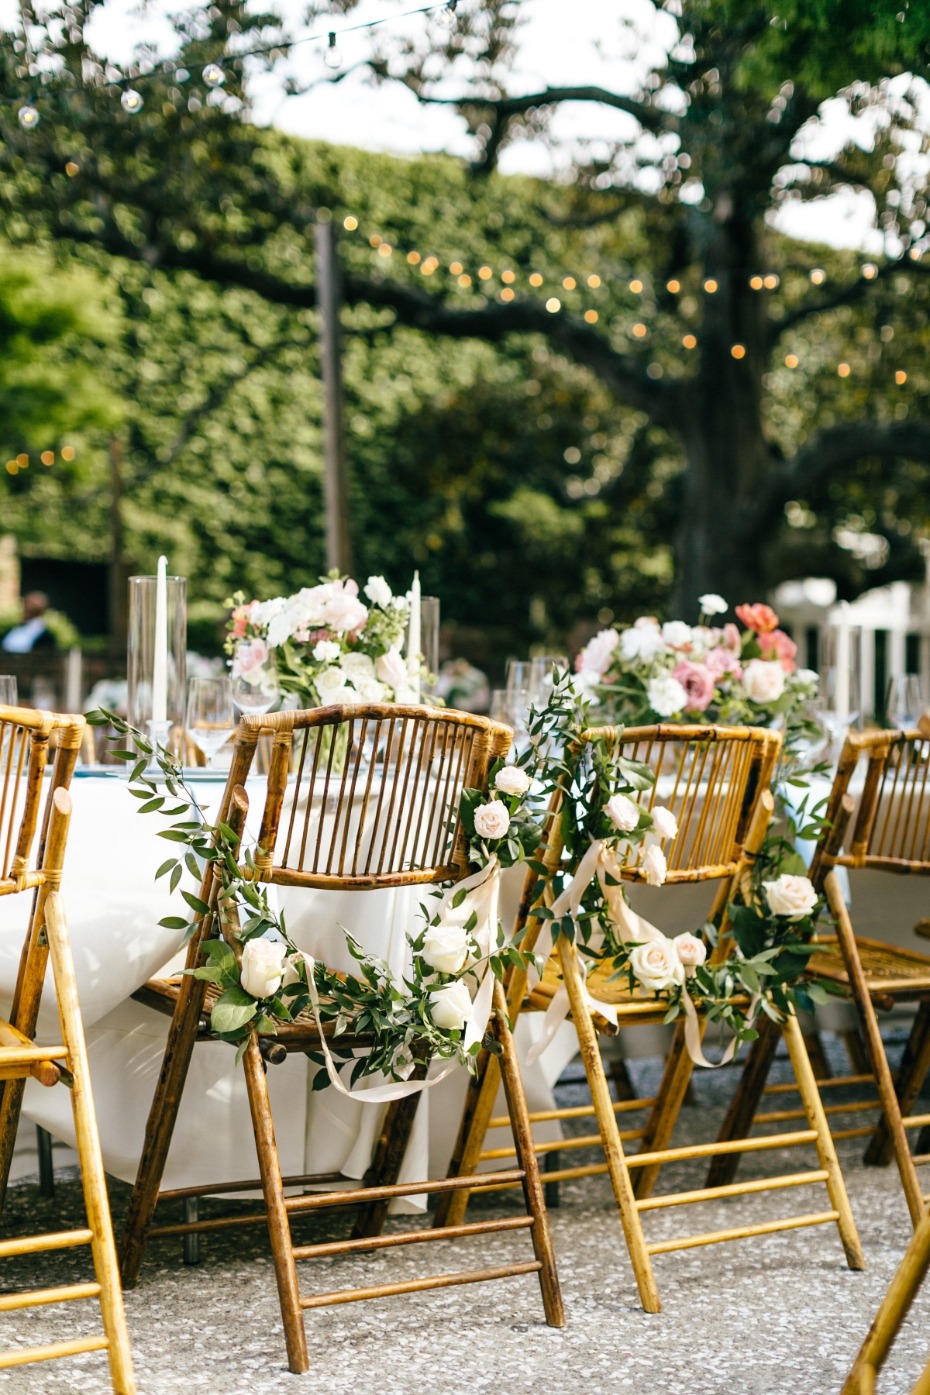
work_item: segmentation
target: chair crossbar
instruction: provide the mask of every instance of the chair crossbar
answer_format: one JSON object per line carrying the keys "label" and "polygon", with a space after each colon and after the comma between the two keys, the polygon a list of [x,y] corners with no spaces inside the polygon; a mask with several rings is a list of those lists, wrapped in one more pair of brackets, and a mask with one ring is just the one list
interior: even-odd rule
{"label": "chair crossbar", "polygon": [[409,1280],[365,1289],[344,1290],[313,1296],[300,1296],[300,1308],[308,1309],[412,1292],[420,1292],[435,1288],[440,1288],[540,1272],[543,1264],[539,1261],[530,1261],[511,1265],[467,1271]]}
{"label": "chair crossbar", "polygon": [[[877,1098],[831,1105],[824,1105],[824,1115],[857,1113],[880,1107],[880,1102]],[[795,1119],[802,1119],[806,1117],[805,1111],[801,1108],[787,1110],[773,1111],[756,1115],[754,1122],[759,1124],[789,1121]]]}
{"label": "chair crossbar", "polygon": [[747,1182],[726,1184],[719,1186],[638,1199],[635,1203],[639,1211],[664,1209],[678,1205],[695,1204],[733,1196],[777,1190],[827,1181],[828,1174],[823,1168],[805,1172],[752,1180]]}
{"label": "chair crossbar", "polygon": [[[870,1072],[862,1074],[854,1074],[817,1080],[818,1089],[821,1093],[826,1089],[874,1082],[874,1075]],[[763,1095],[776,1094],[798,1093],[797,1082],[790,1082],[767,1085],[763,1091]]]}
{"label": "chair crossbar", "polygon": [[47,1345],[39,1347],[23,1348],[0,1353],[0,1370],[27,1364],[88,1353],[107,1349],[109,1345],[108,1337],[101,1334]]}
{"label": "chair crossbar", "polygon": [[[247,1179],[216,1184],[212,1183],[161,1191],[158,1195],[158,1202],[196,1197],[225,1194],[241,1191],[260,1191],[262,1187],[261,1179]],[[282,1184],[285,1188],[344,1180],[344,1174],[339,1172],[329,1172],[282,1177]]]}
{"label": "chair crossbar", "polygon": [[847,1139],[869,1137],[875,1133],[875,1125],[867,1125],[854,1128],[830,1131],[835,1142]]}
{"label": "chair crossbar", "polygon": [[68,1058],[67,1048],[62,1045],[48,1046],[36,1046],[31,1044],[27,1046],[0,1046],[0,1068],[20,1066],[25,1067],[45,1061],[55,1061]]}
{"label": "chair crossbar", "polygon": [[87,1299],[99,1296],[102,1290],[100,1284],[95,1282],[63,1286],[4,1294],[0,1294],[0,1312],[14,1311],[19,1309],[67,1301]]}
{"label": "chair crossbar", "polygon": [[[569,1151],[604,1146],[599,1133],[536,1144],[535,1151],[538,1156],[551,1152]],[[515,1155],[515,1149],[511,1147],[483,1151],[479,1156],[482,1161],[490,1161]],[[640,1139],[646,1136],[646,1129],[620,1131],[618,1137],[624,1142]]]}
{"label": "chair crossbar", "polygon": [[350,1202],[386,1200],[404,1196],[446,1192],[467,1189],[484,1180],[496,1182],[521,1182],[526,1174],[521,1168],[495,1173],[473,1175],[369,1187],[345,1193],[330,1193],[317,1196],[284,1198],[284,1206],[288,1212],[318,1209]]}
{"label": "chair crossbar", "polygon": [[89,1229],[78,1229],[70,1231],[58,1232],[54,1234],[26,1236],[0,1241],[0,1259],[9,1257],[72,1247],[90,1243],[93,1238],[93,1232]]}
{"label": "chair crossbar", "polygon": [[533,1217],[526,1215],[479,1222],[465,1223],[459,1226],[399,1232],[392,1234],[295,1246],[293,1250],[294,1258],[300,1260],[352,1252],[360,1252],[406,1245],[528,1228],[533,1225]]}
{"label": "chair crossbar", "polygon": [[902,1117],[902,1123],[906,1129],[920,1128],[930,1124],[930,1112],[918,1115],[910,1115]]}
{"label": "chair crossbar", "polygon": [[815,1130],[810,1129],[738,1140],[717,1141],[704,1144],[689,1145],[633,1155],[625,1159],[627,1166],[631,1168],[708,1156],[715,1156],[720,1153],[754,1151],[799,1145],[816,1141],[817,1135]]}
{"label": "chair crossbar", "polygon": [[824,1212],[795,1216],[748,1226],[706,1233],[648,1244],[646,1248],[650,1255],[665,1253],[744,1238],[748,1238],[790,1230],[811,1227],[837,1221],[840,1213],[834,1209]]}
{"label": "chair crossbar", "polygon": [[[596,1112],[593,1106],[575,1106],[577,1107],[557,1108],[530,1112],[529,1117],[531,1123],[594,1117]],[[632,1112],[654,1106],[656,1101],[654,1097],[612,1102],[613,1113]],[[505,1116],[490,1118],[487,1126],[488,1130],[498,1127],[508,1127],[510,1120]]]}

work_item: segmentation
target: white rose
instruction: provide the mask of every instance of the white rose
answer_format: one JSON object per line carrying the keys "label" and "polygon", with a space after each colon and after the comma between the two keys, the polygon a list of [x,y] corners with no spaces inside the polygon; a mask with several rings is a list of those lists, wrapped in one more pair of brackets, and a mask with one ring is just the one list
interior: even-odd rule
{"label": "white rose", "polygon": [[324,623],[341,633],[348,633],[362,629],[368,618],[368,609],[358,600],[356,583],[350,581],[332,583],[330,593],[325,602],[324,609]]}
{"label": "white rose", "polygon": [[692,634],[691,626],[681,621],[668,621],[662,627],[661,635],[664,643],[669,647],[675,649],[682,649],[690,643]]}
{"label": "white rose", "polygon": [[430,993],[429,998],[429,1011],[435,1026],[445,1030],[462,1030],[471,1018],[473,1007],[468,989],[462,980],[456,980]]}
{"label": "white rose", "polygon": [[668,870],[666,857],[660,846],[652,845],[645,848],[641,862],[641,866],[645,874],[647,884],[653,886],[662,886],[666,879]]}
{"label": "white rose", "polygon": [[776,701],[783,695],[785,684],[785,672],[780,662],[756,659],[752,659],[743,667],[742,679],[744,691],[751,701],[760,704],[768,704]]}
{"label": "white rose", "polygon": [[623,658],[629,661],[640,659],[647,661],[654,657],[662,645],[661,631],[656,621],[648,617],[641,617],[633,626],[623,631],[620,637],[620,647]]}
{"label": "white rose", "polygon": [[677,836],[678,830],[677,820],[670,810],[662,806],[657,806],[652,809],[653,828],[660,838],[673,838]]}
{"label": "white rose", "polygon": [[345,673],[356,683],[361,679],[375,679],[375,668],[373,660],[367,655],[362,653],[352,653],[346,655],[341,662],[341,666]]}
{"label": "white rose", "polygon": [[531,783],[530,777],[522,768],[511,765],[506,765],[496,774],[494,782],[495,788],[507,795],[516,796],[523,795],[529,790]]}
{"label": "white rose", "polygon": [[373,677],[354,677],[353,680],[360,699],[365,702],[380,703],[385,699],[385,687]]}
{"label": "white rose", "polygon": [[809,877],[782,873],[776,880],[763,883],[767,902],[773,914],[785,917],[790,921],[797,921],[811,914],[817,902],[817,894]]}
{"label": "white rose", "polygon": [[706,961],[707,951],[705,943],[694,935],[689,933],[684,933],[674,937],[672,941],[681,964],[687,968],[698,967]]}
{"label": "white rose", "polygon": [[273,996],[281,985],[284,977],[287,947],[283,941],[275,941],[259,937],[248,940],[243,948],[240,975],[241,984],[244,990],[258,999]]}
{"label": "white rose", "polygon": [[496,840],[505,836],[510,826],[510,815],[502,800],[493,800],[477,807],[474,814],[474,824],[477,835],[482,838]]}
{"label": "white rose", "polygon": [[275,597],[263,602],[256,603],[253,607],[251,615],[251,623],[258,627],[267,627],[275,616],[284,608],[287,600],[283,597]]}
{"label": "white rose", "polygon": [[393,648],[378,657],[375,666],[376,678],[394,691],[405,687],[408,681],[408,675],[406,665],[402,656],[398,650]]}
{"label": "white rose", "polygon": [[682,684],[670,675],[661,675],[649,681],[647,688],[647,699],[651,709],[661,717],[668,717],[683,712],[687,702],[687,694]]}
{"label": "white rose", "polygon": [[459,925],[441,923],[429,928],[425,935],[421,955],[422,959],[432,968],[439,972],[451,974],[459,972],[466,964],[468,957],[468,944],[467,935],[463,927]]}
{"label": "white rose", "polygon": [[729,607],[727,602],[723,597],[716,593],[708,593],[697,598],[702,613],[708,616],[719,615],[725,614]]}
{"label": "white rose", "polygon": [[313,680],[318,694],[323,705],[338,701],[332,694],[343,691],[348,685],[346,673],[339,667],[331,667],[320,672]]}
{"label": "white rose", "polygon": [[606,629],[599,632],[582,650],[580,658],[580,671],[601,676],[605,672],[620,641],[619,633],[612,629]]}
{"label": "white rose", "polygon": [[673,942],[664,937],[638,945],[631,952],[629,962],[631,970],[641,986],[653,992],[665,990],[683,982],[684,971]]}
{"label": "white rose", "polygon": [[330,640],[320,640],[315,645],[312,651],[312,657],[318,662],[330,663],[338,658],[341,652],[339,644]]}
{"label": "white rose", "polygon": [[364,594],[371,600],[374,605],[384,608],[388,606],[393,598],[393,594],[390,587],[382,576],[370,576],[364,589]]}
{"label": "white rose", "polygon": [[604,807],[605,814],[620,832],[629,832],[637,827],[642,810],[638,804],[621,793],[617,793],[611,797]]}
{"label": "white rose", "polygon": [[815,688],[819,685],[819,674],[815,671],[807,668],[797,670],[794,675],[794,679],[796,683]]}

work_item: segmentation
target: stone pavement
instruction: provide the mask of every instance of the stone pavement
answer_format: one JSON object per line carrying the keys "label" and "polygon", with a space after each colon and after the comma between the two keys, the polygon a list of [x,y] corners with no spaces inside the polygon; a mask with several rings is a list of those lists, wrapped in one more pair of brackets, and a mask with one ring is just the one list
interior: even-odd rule
{"label": "stone pavement", "polygon": [[[644,1395],[829,1395],[838,1392],[910,1235],[909,1223],[894,1169],[864,1169],[859,1139],[839,1146],[868,1267],[865,1273],[848,1272],[835,1227],[826,1226],[658,1256],[654,1262],[664,1311],[646,1316],[638,1306],[632,1274],[606,1177],[563,1183],[559,1206],[551,1216],[568,1321],[561,1332],[544,1326],[535,1276],[323,1309],[306,1315],[312,1370],[304,1379],[287,1373],[270,1256],[259,1228],[208,1238],[200,1267],[183,1266],[177,1240],[152,1243],[139,1287],[126,1297],[140,1395],[290,1395],[304,1388],[331,1395],[609,1395],[628,1390]],[[524,1233],[315,1262],[305,1267],[304,1288],[396,1279],[435,1265],[435,1272],[527,1248]],[[0,1395],[105,1395],[109,1388],[104,1356],[93,1355],[0,1373]],[[786,1215],[786,1195],[775,1193],[648,1215],[650,1238]],[[12,1187],[4,1230],[25,1234],[41,1223],[77,1223],[81,1198],[73,1173],[63,1173],[52,1202],[39,1199],[33,1178]],[[879,1386],[880,1395],[906,1395],[930,1353],[930,1283],[914,1307]],[[91,1303],[19,1312],[0,1319],[0,1344],[31,1343],[53,1330],[56,1340],[88,1330]],[[701,1075],[694,1102],[685,1109],[676,1142],[710,1137],[733,1077]],[[28,1260],[30,1283],[45,1284],[87,1277],[78,1251]],[[822,1209],[820,1188],[786,1194],[793,1211]],[[515,1197],[502,1193],[474,1203],[475,1213],[513,1208]],[[701,1185],[701,1165],[679,1164],[675,1184]],[[654,1084],[655,1064],[636,1062],[632,1068],[639,1088]],[[125,1210],[128,1188],[112,1184],[117,1228]],[[786,1171],[807,1165],[808,1152],[785,1154]],[[560,1098],[574,1104],[579,1091],[571,1079],[560,1087]]]}

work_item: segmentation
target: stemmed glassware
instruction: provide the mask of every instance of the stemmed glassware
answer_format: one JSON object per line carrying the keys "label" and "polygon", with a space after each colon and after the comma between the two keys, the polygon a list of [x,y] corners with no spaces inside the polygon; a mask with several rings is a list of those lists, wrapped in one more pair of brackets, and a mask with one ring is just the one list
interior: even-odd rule
{"label": "stemmed glassware", "polygon": [[187,732],[206,757],[208,769],[213,767],[213,758],[235,730],[236,725],[230,679],[226,676],[212,678],[194,678],[189,681],[186,720]]}
{"label": "stemmed glassware", "polygon": [[552,689],[556,671],[563,672],[567,670],[569,664],[568,657],[564,655],[535,656],[530,662],[528,693],[530,703],[538,707],[545,706]]}
{"label": "stemmed glassware", "polygon": [[893,728],[900,730],[910,730],[915,728],[926,703],[920,676],[915,674],[904,674],[891,677],[887,682],[885,707],[886,719]]}
{"label": "stemmed glassware", "polygon": [[17,678],[14,676],[0,675],[0,705],[11,706],[16,706],[18,703],[18,693]]}
{"label": "stemmed glassware", "polygon": [[266,714],[279,700],[281,690],[275,657],[263,640],[241,640],[236,646],[233,658],[231,672],[232,700],[243,715]]}

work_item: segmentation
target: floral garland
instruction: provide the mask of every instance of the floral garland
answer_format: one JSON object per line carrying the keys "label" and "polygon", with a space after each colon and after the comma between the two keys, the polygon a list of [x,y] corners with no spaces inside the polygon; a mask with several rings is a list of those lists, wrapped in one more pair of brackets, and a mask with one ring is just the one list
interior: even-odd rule
{"label": "floral garland", "polygon": [[417,702],[416,671],[412,674],[400,649],[410,609],[406,597],[394,595],[382,576],[369,576],[363,592],[368,604],[361,599],[357,582],[332,571],[312,587],[306,587],[288,597],[247,601],[244,593],[236,592],[226,603],[232,607],[225,648],[231,654],[234,674],[258,671],[271,653],[275,656],[281,689],[298,697],[302,706],[394,701]]}

